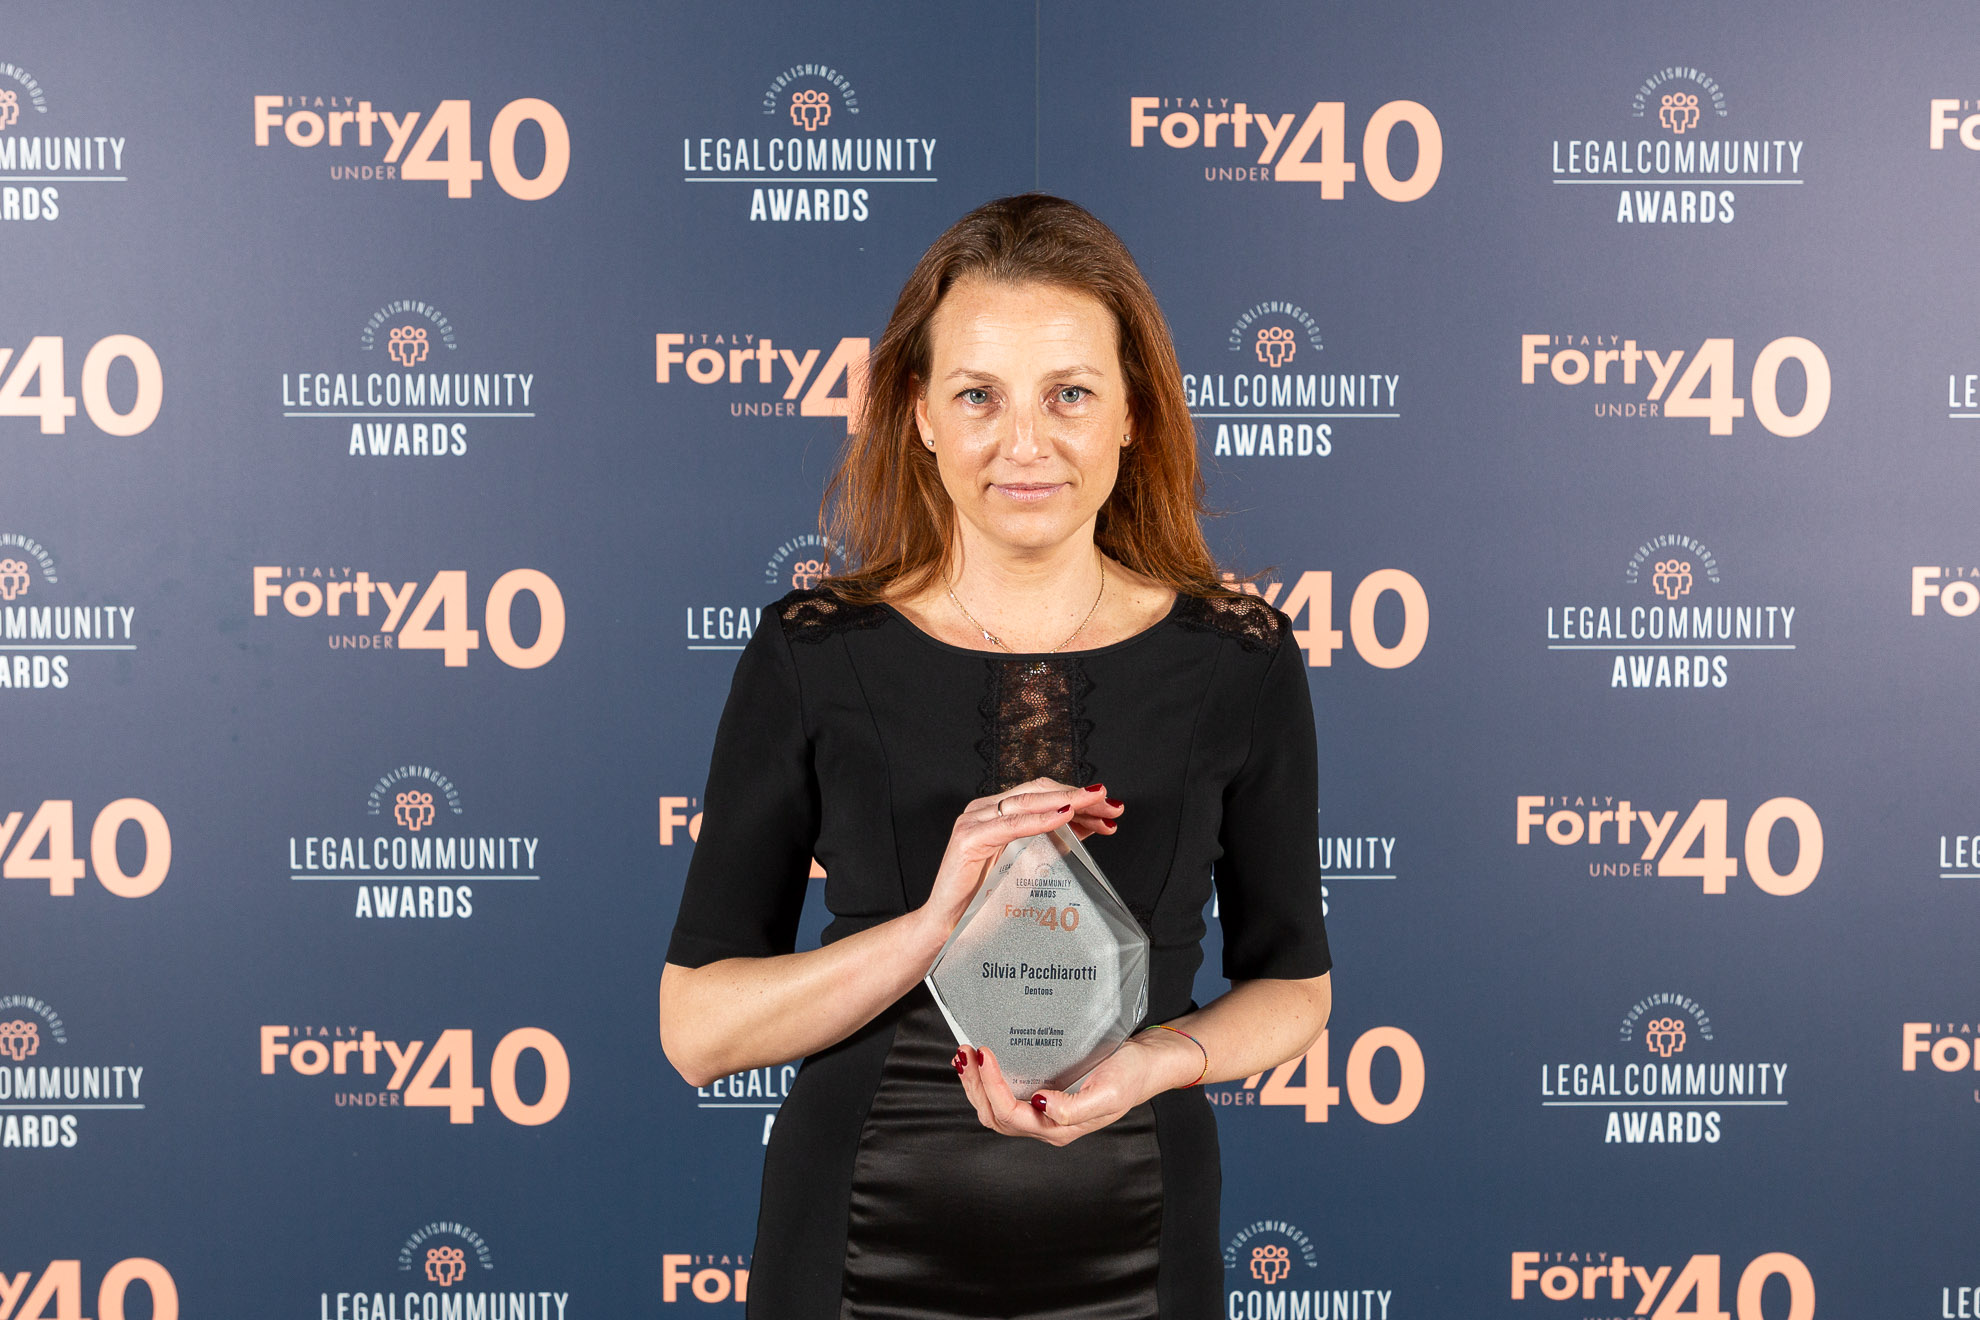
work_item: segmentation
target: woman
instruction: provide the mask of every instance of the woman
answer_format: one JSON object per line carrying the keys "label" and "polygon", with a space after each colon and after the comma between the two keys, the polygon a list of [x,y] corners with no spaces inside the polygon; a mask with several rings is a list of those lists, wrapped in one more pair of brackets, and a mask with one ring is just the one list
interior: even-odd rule
{"label": "woman", "polygon": [[[663,1048],[689,1083],[806,1056],[770,1138],[749,1300],[751,1317],[1209,1317],[1222,1313],[1215,1122],[1197,1084],[1246,1077],[1304,1052],[1324,1027],[1331,999],[1314,834],[1317,769],[1306,669],[1284,614],[1222,586],[1201,534],[1195,440],[1167,327],[1132,259],[1110,230],[1072,202],[1030,194],[985,204],[937,239],[908,280],[873,359],[862,421],[826,491],[826,519],[848,571],[776,603],[740,658],[713,754],[704,820],[659,992]],[[1078,1091],[1014,1099],[992,1052],[959,1049],[920,980],[1003,846],[1070,822],[1151,938],[1149,1025],[1097,1068]],[[1201,1009],[1190,998],[1215,862],[1230,991]],[[791,951],[812,856],[823,862],[831,921],[819,950]]]}

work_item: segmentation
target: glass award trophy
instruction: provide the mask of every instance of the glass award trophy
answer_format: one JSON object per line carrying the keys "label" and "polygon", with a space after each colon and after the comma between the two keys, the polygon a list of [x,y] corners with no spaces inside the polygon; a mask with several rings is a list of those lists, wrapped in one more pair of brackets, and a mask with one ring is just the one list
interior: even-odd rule
{"label": "glass award trophy", "polygon": [[1119,1047],[1140,1023],[1147,1006],[1148,941],[1135,919],[1068,826],[1010,843],[997,859],[924,980],[960,1044],[993,1051],[1015,1097],[1026,1100],[1039,1089],[1076,1090],[1089,1072]]}

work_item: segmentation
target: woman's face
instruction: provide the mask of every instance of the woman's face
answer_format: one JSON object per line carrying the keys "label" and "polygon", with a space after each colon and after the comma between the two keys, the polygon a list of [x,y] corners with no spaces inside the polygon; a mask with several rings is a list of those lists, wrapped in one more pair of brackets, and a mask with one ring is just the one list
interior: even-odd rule
{"label": "woman's face", "polygon": [[1115,484],[1128,423],[1128,403],[1113,313],[1089,294],[1054,285],[963,279],[950,288],[930,320],[930,370],[915,408],[921,442],[933,446],[942,480],[964,527],[1006,550],[1047,550],[1090,527]]}

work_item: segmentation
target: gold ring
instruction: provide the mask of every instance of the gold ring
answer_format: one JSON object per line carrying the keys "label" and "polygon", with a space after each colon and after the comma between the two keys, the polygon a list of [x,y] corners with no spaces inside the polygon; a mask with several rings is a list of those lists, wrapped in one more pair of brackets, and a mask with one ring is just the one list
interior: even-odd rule
{"label": "gold ring", "polygon": [[1004,805],[1007,799],[1000,797],[997,801],[995,812],[1000,817],[1004,815]]}

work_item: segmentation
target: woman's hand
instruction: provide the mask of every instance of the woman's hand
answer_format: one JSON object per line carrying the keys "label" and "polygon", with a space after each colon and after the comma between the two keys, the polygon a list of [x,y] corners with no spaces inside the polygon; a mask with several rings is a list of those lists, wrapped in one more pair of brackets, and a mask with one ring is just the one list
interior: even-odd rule
{"label": "woman's hand", "polygon": [[945,937],[960,919],[987,873],[1006,845],[1017,839],[1044,834],[1070,823],[1077,838],[1113,833],[1125,805],[1107,798],[1104,783],[1077,788],[1041,777],[1001,793],[972,800],[956,820],[928,900],[918,913]]}
{"label": "woman's hand", "polygon": [[992,1051],[959,1047],[954,1062],[965,1090],[984,1126],[1007,1135],[1026,1136],[1060,1147],[1112,1123],[1135,1106],[1162,1092],[1193,1083],[1201,1073],[1203,1058],[1194,1044],[1176,1032],[1151,1030],[1132,1037],[1095,1069],[1077,1093],[1049,1090],[1037,1092],[1029,1101],[1014,1098]]}

